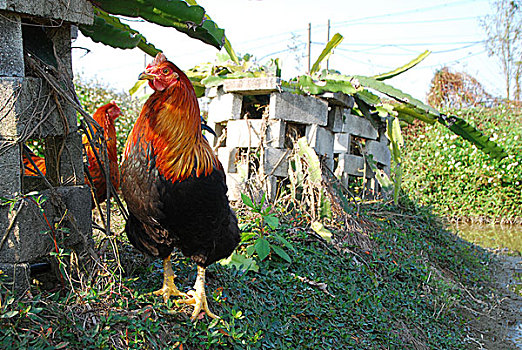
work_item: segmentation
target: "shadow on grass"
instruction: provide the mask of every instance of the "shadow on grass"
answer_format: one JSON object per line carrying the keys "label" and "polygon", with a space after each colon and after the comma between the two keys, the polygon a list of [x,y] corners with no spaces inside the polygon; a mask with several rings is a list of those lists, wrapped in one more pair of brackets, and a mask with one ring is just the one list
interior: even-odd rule
{"label": "shadow on grass", "polygon": [[[302,217],[281,215],[282,224],[277,233],[290,242],[294,250],[288,251],[293,262],[289,263],[273,254],[263,261],[258,261],[259,272],[243,271],[216,264],[208,269],[207,290],[212,309],[223,318],[219,322],[204,318],[192,324],[188,318],[192,310],[171,301],[164,305],[160,298],[147,294],[159,288],[162,282],[161,264],[144,257],[130,246],[122,235],[113,239],[118,248],[123,274],[117,272],[118,261],[109,249],[105,258],[106,272],[99,271],[90,284],[51,293],[34,285],[30,293],[17,300],[6,293],[2,293],[0,348],[75,349],[134,348],[169,349],[454,349],[487,347],[495,343],[495,349],[513,349],[488,319],[496,321],[501,297],[493,287],[494,256],[482,249],[461,239],[446,229],[440,218],[408,201],[400,209],[382,202],[360,205],[357,211],[347,213],[344,226],[333,220],[328,227],[334,234],[334,240],[329,244],[314,233]],[[178,276],[176,283],[183,290],[189,290],[195,280],[195,266],[178,254],[172,264]],[[248,212],[240,212],[240,220],[249,220]]]}

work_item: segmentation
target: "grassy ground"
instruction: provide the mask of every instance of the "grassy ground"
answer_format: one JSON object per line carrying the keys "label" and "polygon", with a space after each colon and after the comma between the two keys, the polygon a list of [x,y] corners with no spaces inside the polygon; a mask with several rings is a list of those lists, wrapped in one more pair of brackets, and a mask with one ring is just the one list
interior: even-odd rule
{"label": "grassy ground", "polygon": [[[259,272],[246,272],[216,264],[208,269],[207,291],[213,311],[222,317],[221,322],[203,318],[194,323],[189,322],[190,309],[148,294],[162,285],[161,262],[149,260],[132,248],[123,236],[99,241],[97,248],[106,267],[91,276],[92,280],[53,290],[33,285],[32,291],[18,300],[4,290],[1,295],[0,322],[0,348],[37,349],[303,349],[476,349],[479,344],[495,344],[495,349],[513,349],[499,329],[514,316],[504,310],[500,319],[503,297],[490,281],[497,265],[492,255],[446,231],[434,215],[416,208],[398,209],[379,203],[360,205],[358,216],[349,214],[346,226],[334,228],[334,241],[329,244],[310,230],[304,217],[282,215],[277,233],[285,238],[294,249],[286,249],[292,260],[291,264],[273,254],[258,262]],[[189,290],[195,280],[195,265],[178,255],[174,262],[178,287]],[[252,213],[244,208],[239,211],[242,222],[252,221]],[[115,221],[115,232],[121,231],[121,219]],[[275,232],[264,232],[268,237]]]}
{"label": "grassy ground", "polygon": [[522,223],[522,139],[522,125],[521,110],[519,106],[501,105],[494,108],[473,108],[446,112],[456,114],[481,130],[504,148],[509,155],[501,161],[493,160],[466,141],[453,134],[446,128],[440,125],[430,125],[419,122],[404,128],[405,145],[403,190],[420,204],[432,206],[433,210],[440,215],[457,220],[477,222]]}

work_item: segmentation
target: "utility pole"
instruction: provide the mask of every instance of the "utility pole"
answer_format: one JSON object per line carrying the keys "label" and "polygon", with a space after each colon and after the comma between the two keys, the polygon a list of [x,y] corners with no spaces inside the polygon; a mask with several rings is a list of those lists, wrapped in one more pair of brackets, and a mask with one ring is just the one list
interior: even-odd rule
{"label": "utility pole", "polygon": [[312,54],[312,23],[308,23],[308,73],[310,73],[310,57]]}
{"label": "utility pole", "polygon": [[[328,19],[327,32],[327,43],[329,42],[330,38],[330,19]],[[328,71],[329,67],[329,59],[328,57],[326,64],[326,68]]]}

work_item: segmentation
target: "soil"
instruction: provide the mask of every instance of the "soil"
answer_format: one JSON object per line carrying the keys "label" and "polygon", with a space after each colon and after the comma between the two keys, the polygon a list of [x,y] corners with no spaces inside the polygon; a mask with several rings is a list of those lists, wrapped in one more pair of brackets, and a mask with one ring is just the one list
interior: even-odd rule
{"label": "soil", "polygon": [[467,336],[470,349],[513,350],[522,348],[522,257],[518,256],[496,255],[497,259],[494,263],[492,267],[496,281],[492,281],[493,293],[488,296],[488,300],[482,304],[483,310],[476,310],[466,309],[470,319],[469,329],[471,333]]}

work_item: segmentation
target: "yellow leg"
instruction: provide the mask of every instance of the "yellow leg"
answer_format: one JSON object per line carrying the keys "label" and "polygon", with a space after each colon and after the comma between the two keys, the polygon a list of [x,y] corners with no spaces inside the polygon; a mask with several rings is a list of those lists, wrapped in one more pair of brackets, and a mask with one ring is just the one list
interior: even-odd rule
{"label": "yellow leg", "polygon": [[205,268],[198,266],[197,274],[197,278],[194,287],[195,290],[187,293],[191,296],[191,298],[178,301],[181,303],[194,304],[194,308],[193,312],[191,316],[191,320],[194,321],[198,316],[202,310],[211,318],[220,318],[209,310],[205,290]]}
{"label": "yellow leg", "polygon": [[180,292],[174,283],[175,275],[171,265],[171,257],[169,256],[163,260],[164,278],[163,287],[152,294],[158,295],[162,295],[166,303],[170,296],[182,296],[186,297],[187,294]]}

